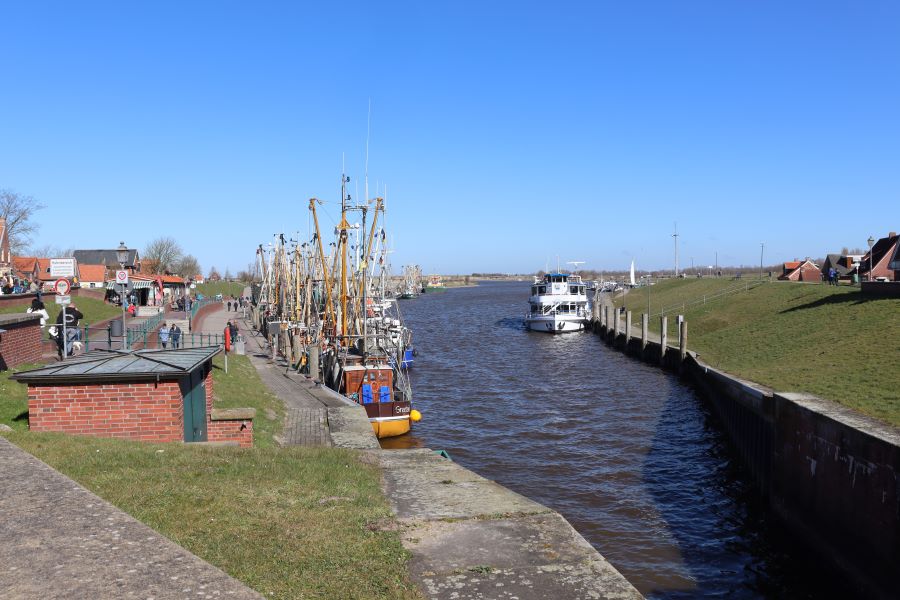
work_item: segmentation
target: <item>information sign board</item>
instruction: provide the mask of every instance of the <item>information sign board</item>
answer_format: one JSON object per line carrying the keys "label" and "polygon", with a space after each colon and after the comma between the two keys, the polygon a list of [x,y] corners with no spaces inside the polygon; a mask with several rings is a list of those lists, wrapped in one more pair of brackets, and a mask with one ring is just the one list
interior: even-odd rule
{"label": "information sign board", "polygon": [[76,277],[75,268],[75,258],[50,258],[50,275],[53,277]]}
{"label": "information sign board", "polygon": [[56,295],[55,298],[56,304],[63,305],[69,305],[71,302],[71,296],[65,295]]}

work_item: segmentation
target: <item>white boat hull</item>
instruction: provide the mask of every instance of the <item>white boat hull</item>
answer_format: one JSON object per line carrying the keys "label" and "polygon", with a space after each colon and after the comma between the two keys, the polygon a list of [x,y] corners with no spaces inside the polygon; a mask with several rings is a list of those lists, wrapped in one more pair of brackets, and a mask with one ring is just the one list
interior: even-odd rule
{"label": "white boat hull", "polygon": [[548,315],[542,316],[526,317],[525,321],[527,328],[533,331],[555,333],[560,333],[580,331],[585,328],[585,321],[583,317],[571,316]]}

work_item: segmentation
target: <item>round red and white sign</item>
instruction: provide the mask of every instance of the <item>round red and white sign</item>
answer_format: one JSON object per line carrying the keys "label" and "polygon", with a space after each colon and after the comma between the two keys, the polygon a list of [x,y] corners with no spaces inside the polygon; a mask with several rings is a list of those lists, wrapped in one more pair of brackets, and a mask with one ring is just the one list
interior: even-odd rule
{"label": "round red and white sign", "polygon": [[70,284],[68,280],[62,278],[55,281],[54,286],[55,290],[58,295],[67,295],[70,290]]}
{"label": "round red and white sign", "polygon": [[116,283],[123,284],[128,283],[128,272],[125,270],[116,270]]}

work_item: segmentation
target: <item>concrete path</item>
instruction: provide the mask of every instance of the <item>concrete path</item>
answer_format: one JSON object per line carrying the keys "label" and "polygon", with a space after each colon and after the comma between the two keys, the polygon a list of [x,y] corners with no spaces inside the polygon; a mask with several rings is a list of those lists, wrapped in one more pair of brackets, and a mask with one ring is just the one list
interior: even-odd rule
{"label": "concrete path", "polygon": [[[283,402],[286,410],[285,423],[282,434],[275,439],[283,446],[327,446],[338,445],[343,447],[372,448],[372,442],[365,436],[352,434],[353,425],[345,422],[350,417],[341,414],[350,408],[347,401],[315,384],[309,379],[295,372],[282,360],[271,360],[271,350],[263,337],[249,327],[241,312],[228,311],[223,308],[214,310],[205,316],[201,326],[203,333],[222,333],[228,320],[236,321],[245,343],[245,352],[266,386]],[[339,426],[336,433],[329,425],[331,419]],[[332,435],[337,433],[338,443],[333,442]],[[371,426],[366,422],[366,426],[371,433]]]}
{"label": "concrete path", "polygon": [[154,599],[210,598],[257,599],[262,596],[90,492],[0,436],[0,576],[0,598],[89,598],[98,600],[127,598]]}
{"label": "concrete path", "polygon": [[401,540],[412,555],[410,567],[414,579],[419,582],[427,597],[438,600],[489,599],[547,600],[552,599],[641,599],[639,592],[611,565],[559,514],[426,449],[381,451],[375,454],[383,471],[385,492],[401,525]]}

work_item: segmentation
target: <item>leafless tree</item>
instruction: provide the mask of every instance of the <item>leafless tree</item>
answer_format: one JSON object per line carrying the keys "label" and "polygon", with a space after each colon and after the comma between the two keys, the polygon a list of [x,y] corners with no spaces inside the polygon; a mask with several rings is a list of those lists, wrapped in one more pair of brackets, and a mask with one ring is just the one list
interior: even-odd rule
{"label": "leafless tree", "polygon": [[33,246],[24,251],[23,251],[25,255],[37,257],[64,258],[73,256],[74,250],[72,249],[62,249],[51,244],[47,244],[40,246]]}
{"label": "leafless tree", "polygon": [[250,282],[252,277],[250,272],[246,270],[238,271],[235,277],[238,281],[245,282]]}
{"label": "leafless tree", "polygon": [[181,259],[183,255],[182,249],[175,239],[171,237],[160,237],[150,242],[142,254],[142,260],[154,262],[151,269],[153,273],[161,274],[167,271],[173,271]]}
{"label": "leafless tree", "polygon": [[183,256],[178,262],[176,268],[178,274],[185,278],[192,278],[201,273],[201,268],[197,258],[189,254]]}
{"label": "leafless tree", "polygon": [[207,279],[214,280],[221,279],[221,276],[217,269],[213,266],[210,270],[208,274]]}
{"label": "leafless tree", "polygon": [[226,281],[230,281],[232,279],[232,275],[229,268],[227,266],[223,277]]}
{"label": "leafless tree", "polygon": [[31,196],[25,196],[8,189],[0,189],[0,217],[6,218],[6,226],[9,238],[11,251],[13,255],[21,254],[28,246],[31,240],[31,236],[38,230],[39,224],[32,221],[32,218],[38,210],[43,209],[45,206]]}

